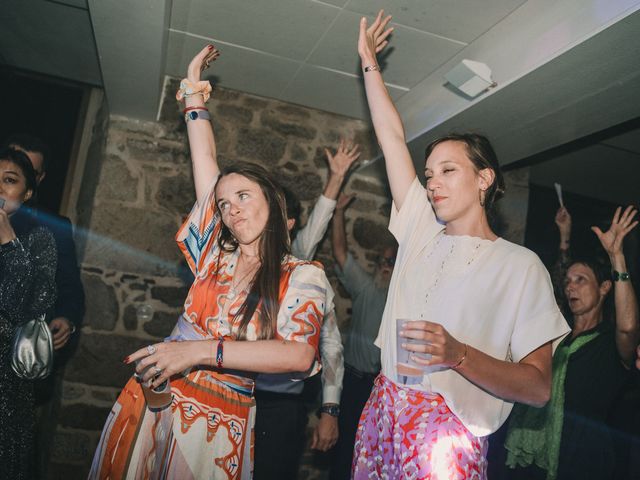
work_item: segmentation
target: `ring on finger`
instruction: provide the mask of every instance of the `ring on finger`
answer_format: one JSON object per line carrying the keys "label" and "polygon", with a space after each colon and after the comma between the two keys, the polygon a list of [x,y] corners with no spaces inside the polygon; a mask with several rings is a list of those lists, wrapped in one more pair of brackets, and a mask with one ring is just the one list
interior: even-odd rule
{"label": "ring on finger", "polygon": [[162,374],[163,370],[163,369],[157,366],[154,366],[154,371],[156,375],[154,376],[158,376]]}
{"label": "ring on finger", "polygon": [[153,355],[157,350],[155,346],[156,345],[149,345],[146,347],[148,354],[149,355]]}

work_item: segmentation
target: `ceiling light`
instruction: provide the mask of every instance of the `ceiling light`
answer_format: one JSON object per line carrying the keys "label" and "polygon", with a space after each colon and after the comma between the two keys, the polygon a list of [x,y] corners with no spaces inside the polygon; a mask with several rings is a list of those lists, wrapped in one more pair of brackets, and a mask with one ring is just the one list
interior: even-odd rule
{"label": "ceiling light", "polygon": [[445,75],[445,79],[454,87],[469,97],[475,97],[488,89],[497,85],[491,78],[491,70],[486,64],[466,59],[459,63]]}

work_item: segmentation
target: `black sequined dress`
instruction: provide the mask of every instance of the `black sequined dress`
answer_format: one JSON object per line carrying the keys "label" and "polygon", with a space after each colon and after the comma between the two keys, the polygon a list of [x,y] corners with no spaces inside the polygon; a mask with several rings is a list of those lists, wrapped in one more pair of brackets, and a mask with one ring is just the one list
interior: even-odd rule
{"label": "black sequined dress", "polygon": [[22,323],[50,309],[55,303],[55,277],[57,256],[54,239],[49,231],[41,225],[23,208],[9,218],[20,243],[16,248],[0,250],[0,478],[27,479],[32,477],[30,468],[33,463],[33,433],[34,425],[33,382],[20,379],[13,371],[10,363],[11,359],[12,341],[16,328]]}

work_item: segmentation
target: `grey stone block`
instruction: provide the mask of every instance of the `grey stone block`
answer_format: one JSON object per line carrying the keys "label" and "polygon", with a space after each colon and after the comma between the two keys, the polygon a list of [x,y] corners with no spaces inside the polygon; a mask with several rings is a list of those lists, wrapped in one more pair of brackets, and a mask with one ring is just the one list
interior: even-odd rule
{"label": "grey stone block", "polygon": [[193,183],[193,179],[189,176],[183,175],[165,178],[160,179],[156,193],[155,200],[159,206],[179,215],[187,215],[190,211],[195,203],[195,191]]}
{"label": "grey stone block", "polygon": [[78,404],[63,405],[60,410],[59,415],[59,424],[65,427],[92,430],[101,430],[110,411],[110,408],[100,407],[78,403]]}
{"label": "grey stone block", "polygon": [[78,348],[75,355],[69,361],[65,370],[65,380],[84,384],[122,388],[134,372],[133,365],[126,365],[122,362],[127,356],[151,342],[147,340],[127,336],[112,334],[84,333],[80,339]]}
{"label": "grey stone block", "polygon": [[174,313],[160,312],[156,312],[151,320],[145,323],[143,327],[144,331],[150,335],[155,336],[162,339],[170,335],[178,320],[181,310],[178,310]]}
{"label": "grey stone block", "polygon": [[93,275],[83,275],[83,283],[87,300],[84,324],[91,326],[92,329],[110,331],[114,329],[119,315],[119,305],[115,290],[112,286],[105,284],[100,277]]}
{"label": "grey stone block", "polygon": [[123,321],[125,329],[133,331],[138,328],[138,324],[136,310],[136,306],[132,305],[126,305],[123,316]]}
{"label": "grey stone block", "polygon": [[[53,443],[51,452],[52,460],[67,464],[72,463],[86,463],[90,462],[94,452],[94,446],[89,435],[79,432],[56,432]],[[75,476],[57,476],[52,478],[79,478]]]}
{"label": "grey stone block", "polygon": [[221,104],[216,107],[217,117],[224,119],[225,122],[233,121],[242,124],[248,124],[252,121],[253,114],[252,110],[244,107],[233,105]]}
{"label": "grey stone block", "polygon": [[123,201],[132,202],[136,201],[138,194],[138,186],[139,178],[135,178],[125,162],[113,155],[109,155],[104,162],[102,168],[101,177],[106,180],[99,182],[96,193],[97,198],[115,201]]}
{"label": "grey stone block", "polygon": [[184,286],[176,287],[156,286],[151,288],[151,294],[152,298],[159,300],[169,307],[177,308],[181,308],[184,304],[189,288],[190,287]]}
{"label": "grey stone block", "polygon": [[358,178],[354,178],[350,183],[350,189],[355,192],[364,192],[374,194],[383,197],[390,197],[390,192],[387,186],[383,185],[376,184],[372,182],[368,182]]}
{"label": "grey stone block", "polygon": [[280,136],[266,129],[261,129],[241,128],[238,133],[239,140],[236,146],[236,150],[238,154],[248,160],[262,162],[267,166],[276,164],[284,156],[286,145],[286,141]]}
{"label": "grey stone block", "polygon": [[296,137],[308,140],[313,140],[317,134],[317,130],[314,126],[305,125],[301,123],[295,123],[295,120],[291,121],[285,121],[279,116],[269,111],[264,111],[261,115],[261,122],[264,127],[267,127],[287,137]]}
{"label": "grey stone block", "polygon": [[112,204],[104,204],[94,212],[90,236],[87,241],[85,259],[87,263],[115,270],[152,275],[160,275],[174,272],[181,255],[173,238],[179,226],[177,217],[168,213],[151,211],[146,208],[125,207]]}
{"label": "grey stone block", "polygon": [[372,249],[379,250],[382,246],[392,244],[392,238],[386,226],[377,222],[360,217],[355,220],[353,227],[353,235],[357,243],[362,247],[366,249]]}

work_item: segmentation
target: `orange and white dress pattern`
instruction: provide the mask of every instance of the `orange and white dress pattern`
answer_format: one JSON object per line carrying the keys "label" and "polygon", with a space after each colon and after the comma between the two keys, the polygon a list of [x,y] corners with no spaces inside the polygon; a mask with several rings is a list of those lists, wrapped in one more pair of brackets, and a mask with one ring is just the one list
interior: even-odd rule
{"label": "orange and white dress pattern", "polygon": [[[171,378],[172,404],[159,412],[147,409],[141,387],[133,377],[129,380],[113,407],[102,433],[89,475],[89,479],[250,479],[252,474],[253,442],[253,428],[255,413],[252,376],[245,372],[219,372],[208,367],[195,367]],[[164,341],[182,341],[224,337],[226,341],[234,341],[238,329],[233,319],[246,297],[247,291],[228,298],[239,252],[223,253],[216,242],[222,223],[215,209],[213,189],[214,183],[204,202],[195,206],[175,237],[196,278],[185,301],[184,310],[172,335]],[[316,264],[300,261],[290,256],[284,262],[280,285],[280,308],[277,321],[276,338],[308,343],[318,350],[323,315],[333,307],[330,288],[323,270]],[[257,311],[247,328],[247,341],[255,341],[260,334]],[[297,381],[320,370],[319,356],[311,371],[291,376],[291,381]],[[223,314],[227,302],[232,302],[227,314]]]}

